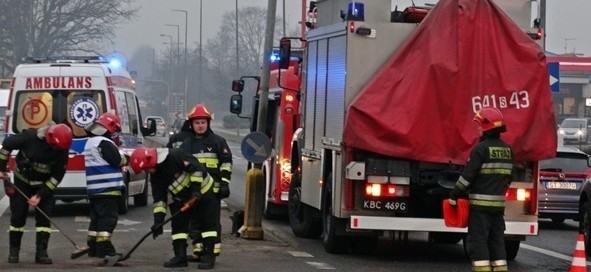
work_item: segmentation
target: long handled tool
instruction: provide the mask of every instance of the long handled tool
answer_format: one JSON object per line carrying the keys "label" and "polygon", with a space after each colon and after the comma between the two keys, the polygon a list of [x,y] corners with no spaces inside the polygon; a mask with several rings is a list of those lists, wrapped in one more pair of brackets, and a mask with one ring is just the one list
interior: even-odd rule
{"label": "long handled tool", "polygon": [[163,226],[170,221],[175,217],[181,213],[189,210],[194,204],[197,200],[195,196],[185,203],[181,209],[173,214],[168,218],[161,223],[152,227],[150,231],[143,236],[132,248],[126,255],[117,254],[113,255],[106,255],[103,261],[103,265],[109,266],[113,266],[117,263],[129,259],[131,255],[140,244],[157,229]]}
{"label": "long handled tool", "polygon": [[[75,259],[87,254],[87,253],[89,249],[87,246],[78,246],[69,236],[65,234],[57,224],[42,210],[37,206],[35,206],[35,207],[39,213],[40,212],[57,230],[76,248],[71,254],[71,259]],[[14,184],[11,183],[10,186],[11,186],[22,196],[28,201],[29,201],[29,197],[19,188]],[[10,183],[10,181],[4,178],[4,182],[6,182]]]}

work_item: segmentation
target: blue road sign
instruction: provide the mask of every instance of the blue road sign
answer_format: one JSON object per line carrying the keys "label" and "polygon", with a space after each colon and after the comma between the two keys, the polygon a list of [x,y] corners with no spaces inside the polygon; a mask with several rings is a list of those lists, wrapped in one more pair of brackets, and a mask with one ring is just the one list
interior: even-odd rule
{"label": "blue road sign", "polygon": [[270,141],[267,135],[263,133],[259,132],[252,132],[244,137],[241,146],[241,150],[242,154],[247,161],[254,163],[261,163],[265,161],[271,154],[272,149]]}
{"label": "blue road sign", "polygon": [[553,62],[547,64],[549,75],[549,81],[550,87],[552,92],[559,92],[560,90],[560,86],[559,79],[560,75],[559,70],[559,63],[557,62]]}

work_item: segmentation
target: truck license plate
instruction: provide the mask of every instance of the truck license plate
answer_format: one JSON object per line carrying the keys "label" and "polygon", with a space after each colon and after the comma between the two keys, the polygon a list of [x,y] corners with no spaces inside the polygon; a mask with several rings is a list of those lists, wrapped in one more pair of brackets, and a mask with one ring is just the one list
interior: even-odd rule
{"label": "truck license plate", "polygon": [[376,210],[386,210],[391,211],[406,212],[408,209],[408,203],[406,199],[398,199],[396,200],[364,200],[363,203],[363,209]]}

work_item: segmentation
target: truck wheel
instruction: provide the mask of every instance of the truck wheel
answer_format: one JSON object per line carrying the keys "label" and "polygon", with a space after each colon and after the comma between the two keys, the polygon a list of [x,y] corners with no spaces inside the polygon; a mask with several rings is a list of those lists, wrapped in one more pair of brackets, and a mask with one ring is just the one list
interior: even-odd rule
{"label": "truck wheel", "polygon": [[515,260],[516,257],[519,250],[520,244],[520,240],[505,240],[505,245],[506,257],[507,261],[511,261]]}
{"label": "truck wheel", "polygon": [[138,207],[142,207],[147,206],[148,200],[148,176],[146,176],[144,187],[141,193],[133,196],[134,200],[134,206]]}
{"label": "truck wheel", "polygon": [[584,236],[585,251],[588,257],[589,256],[591,255],[591,203],[590,201],[586,201],[581,207],[579,222],[579,233],[582,233]]}
{"label": "truck wheel", "polygon": [[315,217],[313,208],[301,202],[301,182],[299,173],[295,172],[292,177],[292,180],[290,185],[288,203],[288,218],[292,231],[297,237],[304,238],[318,238],[322,232],[321,221]]}
{"label": "truck wheel", "polygon": [[351,237],[337,235],[337,229],[341,226],[343,226],[343,220],[332,215],[332,174],[329,174],[323,190],[322,206],[323,220],[323,226],[324,230],[323,237],[323,244],[326,251],[332,254],[343,254],[348,252],[349,248],[349,242]]}

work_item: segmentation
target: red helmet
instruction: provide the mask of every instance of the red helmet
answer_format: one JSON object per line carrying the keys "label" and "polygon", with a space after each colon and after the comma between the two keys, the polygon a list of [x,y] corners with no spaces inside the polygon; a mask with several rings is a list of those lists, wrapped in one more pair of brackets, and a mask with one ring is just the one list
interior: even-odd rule
{"label": "red helmet", "polygon": [[99,117],[97,121],[95,121],[95,122],[100,124],[106,128],[111,134],[122,131],[121,130],[121,125],[120,120],[115,114],[108,112],[106,112]]}
{"label": "red helmet", "polygon": [[208,120],[209,122],[211,119],[211,115],[204,105],[200,104],[196,104],[188,115],[188,119],[190,120],[199,118],[203,118]]}
{"label": "red helmet", "polygon": [[72,143],[73,137],[71,129],[67,125],[63,124],[55,124],[48,127],[45,135],[45,139],[46,143],[64,150],[69,150]]}
{"label": "red helmet", "polygon": [[143,170],[155,167],[157,164],[157,153],[156,148],[139,147],[135,149],[132,153],[130,157],[130,161],[129,165],[130,165],[134,173],[139,173]]}
{"label": "red helmet", "polygon": [[505,126],[502,113],[496,108],[490,107],[486,107],[478,111],[474,117],[474,122],[478,123],[482,129],[482,131],[487,131],[496,128]]}

